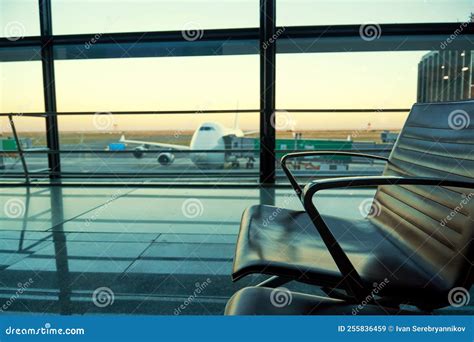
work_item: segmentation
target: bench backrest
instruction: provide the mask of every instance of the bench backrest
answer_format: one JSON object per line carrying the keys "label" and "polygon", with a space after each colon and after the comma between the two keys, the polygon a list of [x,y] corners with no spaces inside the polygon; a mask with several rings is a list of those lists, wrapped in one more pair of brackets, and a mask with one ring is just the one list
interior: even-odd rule
{"label": "bench backrest", "polygon": [[[474,204],[474,189],[419,186],[381,186],[377,191],[373,206],[373,215],[370,219],[414,257],[431,274],[435,273],[444,286],[460,286],[469,287],[472,281],[471,266],[473,260]],[[414,105],[393,149],[383,175],[427,177],[446,179],[453,179],[474,182],[474,100],[442,103],[423,103]]]}

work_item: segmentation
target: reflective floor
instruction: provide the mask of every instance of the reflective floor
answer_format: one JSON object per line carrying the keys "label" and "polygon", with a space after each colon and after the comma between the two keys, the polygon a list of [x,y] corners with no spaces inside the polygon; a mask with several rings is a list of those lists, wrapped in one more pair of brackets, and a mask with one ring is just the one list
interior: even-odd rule
{"label": "reflective floor", "polygon": [[[5,187],[0,189],[0,312],[31,312],[71,314],[99,313],[154,314],[182,315],[193,314],[222,314],[227,300],[234,292],[245,286],[256,284],[267,277],[251,276],[233,284],[230,277],[235,242],[239,228],[240,217],[244,209],[252,204],[265,203],[290,208],[301,208],[291,190],[227,189],[208,188],[202,189],[176,189],[132,187],[49,187],[40,186],[31,188]],[[332,191],[320,194],[316,204],[325,213],[348,217],[360,216],[360,203],[374,194],[369,189],[348,192]],[[289,284],[291,289],[320,294],[319,289],[299,284]],[[458,309],[445,309],[441,313],[471,313],[471,305]]]}

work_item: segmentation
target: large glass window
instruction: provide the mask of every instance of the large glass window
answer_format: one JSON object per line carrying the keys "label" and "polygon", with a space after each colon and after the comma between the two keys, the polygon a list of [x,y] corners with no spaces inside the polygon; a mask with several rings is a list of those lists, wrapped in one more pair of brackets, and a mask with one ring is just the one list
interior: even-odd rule
{"label": "large glass window", "polygon": [[[258,112],[248,113],[209,113],[205,111],[234,110],[256,110],[259,105],[259,60],[257,55],[240,56],[141,58],[55,61],[58,99],[58,110],[62,112],[81,111],[97,113],[92,115],[63,115],[59,116],[61,146],[63,150],[70,151],[62,154],[63,171],[68,172],[106,173],[143,175],[153,173],[176,180],[190,176],[204,178],[210,175],[223,176],[250,173],[256,178],[256,165],[246,169],[249,156],[236,150],[255,150],[258,133],[243,144],[239,137],[241,131],[255,131],[258,127]],[[126,114],[127,111],[190,111],[190,114]],[[252,151],[252,158],[256,158],[257,151]]]}
{"label": "large glass window", "polygon": [[133,0],[52,0],[53,12],[53,24],[55,34],[96,33],[158,31],[176,30],[197,37],[201,36],[206,29],[252,27],[259,27],[259,0]]}

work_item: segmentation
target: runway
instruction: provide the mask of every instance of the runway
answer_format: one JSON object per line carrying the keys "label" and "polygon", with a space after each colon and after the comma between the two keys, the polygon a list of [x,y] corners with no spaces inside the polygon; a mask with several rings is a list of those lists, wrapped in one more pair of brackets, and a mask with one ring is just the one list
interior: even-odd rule
{"label": "runway", "polygon": [[[145,153],[142,158],[136,158],[130,153],[120,153],[112,151],[104,151],[103,145],[95,144],[90,144],[85,151],[84,146],[80,146],[80,152],[77,145],[64,146],[63,149],[72,151],[68,153],[61,153],[61,162],[62,172],[66,175],[86,175],[90,177],[110,175],[110,177],[118,177],[122,176],[142,178],[146,177],[172,180],[201,179],[247,179],[258,179],[259,160],[257,156],[252,168],[246,168],[247,159],[239,158],[239,168],[227,163],[223,168],[221,164],[214,168],[203,169],[196,166],[192,161],[189,153],[176,153],[174,162],[166,166],[159,164],[157,160],[158,153],[152,152]],[[295,170],[295,174],[304,177],[314,177],[362,175],[377,175],[383,171],[384,163],[369,164],[359,160],[347,164],[347,170],[317,170],[311,167],[307,169]],[[47,153],[26,153],[25,158],[28,170],[33,173],[39,170],[44,170],[48,168]],[[0,174],[4,176],[23,173],[22,164],[17,156],[4,157],[4,168],[0,170]],[[284,175],[277,162],[277,178],[284,179]],[[102,151],[104,152],[87,152],[92,151]]]}

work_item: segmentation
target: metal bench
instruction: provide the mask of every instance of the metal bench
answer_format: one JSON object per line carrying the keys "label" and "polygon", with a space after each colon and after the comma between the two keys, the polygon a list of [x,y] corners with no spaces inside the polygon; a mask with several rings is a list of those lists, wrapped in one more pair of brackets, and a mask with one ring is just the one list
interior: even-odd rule
{"label": "metal bench", "polygon": [[[288,154],[281,159],[282,167],[304,208],[300,211],[261,205],[252,206],[244,212],[235,253],[232,277],[234,282],[249,274],[266,274],[274,276],[258,288],[240,290],[228,303],[227,313],[255,314],[255,307],[245,310],[248,293],[264,299],[268,297],[268,287],[278,287],[290,281],[297,281],[320,286],[329,297],[321,301],[338,299],[348,305],[360,304],[371,297],[371,304],[397,309],[400,304],[413,305],[426,312],[449,305],[450,292],[458,287],[468,291],[472,283],[472,262],[474,258],[474,101],[423,103],[414,105],[389,158],[351,153],[337,153],[386,160],[386,166],[382,176],[337,178],[313,181],[301,188],[285,163],[292,158],[334,153],[330,152],[307,152]],[[312,201],[322,189],[348,188],[377,187],[372,206],[373,212],[359,219],[351,220],[321,214]],[[300,309],[299,314],[309,313]]]}

